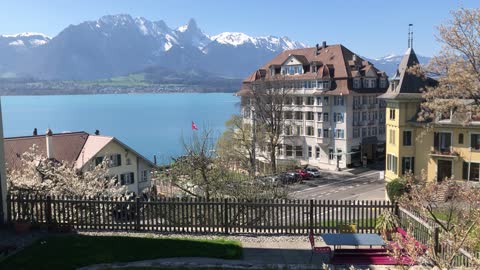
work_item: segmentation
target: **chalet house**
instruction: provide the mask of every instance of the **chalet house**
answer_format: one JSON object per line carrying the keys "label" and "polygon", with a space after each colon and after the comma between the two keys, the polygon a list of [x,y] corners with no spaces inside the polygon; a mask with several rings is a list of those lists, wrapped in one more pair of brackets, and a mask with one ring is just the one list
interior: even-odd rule
{"label": "chalet house", "polygon": [[37,146],[40,153],[49,158],[52,158],[60,162],[65,161],[71,164],[79,171],[87,171],[102,162],[104,158],[108,158],[109,162],[108,169],[110,175],[117,178],[121,185],[127,186],[128,191],[140,194],[151,186],[152,169],[156,166],[154,164],[131,148],[114,137],[89,134],[85,132],[73,132],[53,134],[51,130],[47,130],[47,134],[43,135],[36,135],[36,129],[33,136],[13,137],[5,138],[4,143],[5,159],[7,170],[18,168],[21,164],[21,155],[29,150],[33,145]]}

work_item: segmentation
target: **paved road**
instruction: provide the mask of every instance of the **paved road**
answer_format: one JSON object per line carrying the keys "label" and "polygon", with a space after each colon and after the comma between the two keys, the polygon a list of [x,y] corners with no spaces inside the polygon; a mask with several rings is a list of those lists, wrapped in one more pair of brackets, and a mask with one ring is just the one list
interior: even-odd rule
{"label": "paved road", "polygon": [[376,170],[368,170],[357,174],[345,172],[322,172],[322,176],[318,179],[306,180],[301,183],[298,183],[291,186],[290,198],[295,199],[337,200],[385,200],[385,191],[383,175],[384,171]]}

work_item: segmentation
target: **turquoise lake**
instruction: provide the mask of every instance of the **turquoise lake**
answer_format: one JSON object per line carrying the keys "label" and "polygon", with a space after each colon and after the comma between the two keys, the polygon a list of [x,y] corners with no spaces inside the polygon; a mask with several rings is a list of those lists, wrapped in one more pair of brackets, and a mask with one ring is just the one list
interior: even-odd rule
{"label": "turquoise lake", "polygon": [[114,136],[151,160],[156,154],[158,163],[163,164],[168,163],[171,157],[180,156],[183,152],[181,140],[182,136],[187,139],[192,135],[191,122],[194,121],[199,129],[207,127],[215,131],[217,138],[225,128],[225,121],[229,119],[231,115],[240,113],[239,98],[230,93],[190,93],[186,94],[138,94],[84,95],[44,96],[7,96],[1,97],[3,119],[4,137],[32,135],[33,128],[37,128],[39,134],[44,134],[46,129],[50,128],[55,133],[70,131],[84,131],[93,134],[96,129],[100,130],[101,135]]}

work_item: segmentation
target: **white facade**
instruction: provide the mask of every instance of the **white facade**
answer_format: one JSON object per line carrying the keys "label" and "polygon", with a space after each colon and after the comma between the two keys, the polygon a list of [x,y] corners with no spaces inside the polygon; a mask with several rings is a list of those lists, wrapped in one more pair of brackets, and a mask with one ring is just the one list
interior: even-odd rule
{"label": "white facade", "polygon": [[[296,160],[303,164],[307,164],[326,169],[337,169],[337,155],[339,169],[355,165],[360,165],[362,155],[366,154],[369,160],[377,158],[376,150],[384,151],[385,135],[385,104],[376,98],[379,94],[357,94],[343,95],[313,94],[318,92],[316,88],[303,88],[291,91],[292,103],[288,100],[284,111],[285,127],[282,138],[282,146],[277,156],[279,160]],[[251,122],[253,113],[243,111],[244,122]],[[248,111],[249,106],[242,109]]]}

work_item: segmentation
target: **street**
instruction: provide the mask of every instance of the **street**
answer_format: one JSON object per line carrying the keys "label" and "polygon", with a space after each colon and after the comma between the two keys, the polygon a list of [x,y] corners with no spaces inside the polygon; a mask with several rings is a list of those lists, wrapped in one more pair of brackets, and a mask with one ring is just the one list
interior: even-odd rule
{"label": "street", "polygon": [[335,200],[385,200],[385,188],[383,176],[384,172],[383,170],[372,170],[365,170],[359,173],[354,171],[350,172],[334,172],[322,171],[321,177],[302,181],[291,186],[291,191],[288,198],[295,199]]}

